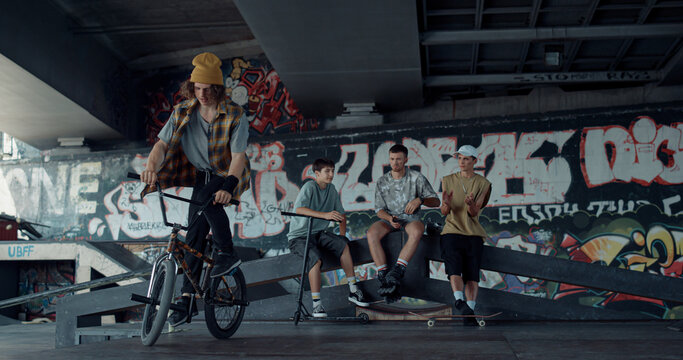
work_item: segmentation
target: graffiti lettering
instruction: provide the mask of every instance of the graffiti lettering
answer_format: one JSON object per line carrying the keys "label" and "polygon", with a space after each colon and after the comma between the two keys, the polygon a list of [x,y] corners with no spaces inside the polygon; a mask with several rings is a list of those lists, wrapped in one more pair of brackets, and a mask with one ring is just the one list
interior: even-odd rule
{"label": "graffiti lettering", "polygon": [[[485,134],[482,138],[482,143],[478,149],[479,160],[475,166],[482,171],[485,166],[485,159],[490,155],[494,156],[493,166],[490,170],[488,178],[492,183],[491,205],[510,205],[536,203],[559,203],[564,202],[566,193],[571,183],[572,174],[567,160],[560,156],[564,145],[574,133],[574,130],[542,133],[521,133],[517,142],[517,135],[513,133]],[[530,156],[546,142],[555,145],[558,152],[546,163],[543,157]],[[521,179],[523,183],[522,193],[513,193],[508,187],[506,179]]]}
{"label": "graffiti lettering", "polygon": [[649,186],[653,181],[662,184],[670,185],[683,183],[683,138],[681,134],[682,123],[671,126],[656,125],[652,118],[644,116],[633,122],[630,129],[619,126],[584,128],[581,141],[581,166],[586,183],[590,188],[613,182],[635,182],[644,186]]}
{"label": "graffiti lettering", "polygon": [[25,245],[23,246],[17,245],[15,246],[9,246],[8,249],[8,256],[11,258],[22,258],[31,257],[31,253],[35,252],[34,251],[34,245]]}
{"label": "graffiti lettering", "polygon": [[512,221],[524,220],[530,224],[535,224],[543,220],[553,218],[564,215],[570,215],[578,211],[578,204],[565,203],[563,204],[531,205],[525,206],[500,207],[498,210],[498,221],[501,223]]}
{"label": "graffiti lettering", "polygon": [[652,73],[648,71],[619,71],[615,72],[608,72],[604,73],[588,72],[562,73],[541,73],[515,76],[513,79],[518,82],[525,83],[530,82],[534,83],[575,82],[598,81],[621,81],[644,80],[648,80],[652,78]]}

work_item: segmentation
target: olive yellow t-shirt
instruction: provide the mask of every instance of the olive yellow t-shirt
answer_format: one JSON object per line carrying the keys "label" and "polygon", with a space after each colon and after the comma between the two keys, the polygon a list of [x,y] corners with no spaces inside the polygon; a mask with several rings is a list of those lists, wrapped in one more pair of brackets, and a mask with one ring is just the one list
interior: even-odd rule
{"label": "olive yellow t-shirt", "polygon": [[480,236],[484,238],[487,236],[485,231],[479,222],[479,213],[475,218],[469,215],[465,201],[466,194],[473,194],[475,201],[476,202],[483,198],[482,209],[488,202],[490,194],[491,183],[484,177],[478,174],[474,174],[471,178],[467,178],[463,177],[461,171],[444,177],[442,180],[442,189],[445,194],[450,194],[451,198],[449,205],[450,205],[451,211],[446,217],[445,223],[441,234],[458,234],[470,236]]}

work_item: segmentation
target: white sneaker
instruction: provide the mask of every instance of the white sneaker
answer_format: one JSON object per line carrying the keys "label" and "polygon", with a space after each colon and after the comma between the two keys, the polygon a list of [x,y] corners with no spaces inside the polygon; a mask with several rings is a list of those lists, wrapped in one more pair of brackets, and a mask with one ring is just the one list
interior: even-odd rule
{"label": "white sneaker", "polygon": [[322,318],[327,317],[327,314],[321,302],[320,302],[316,305],[314,305],[312,316],[316,318]]}

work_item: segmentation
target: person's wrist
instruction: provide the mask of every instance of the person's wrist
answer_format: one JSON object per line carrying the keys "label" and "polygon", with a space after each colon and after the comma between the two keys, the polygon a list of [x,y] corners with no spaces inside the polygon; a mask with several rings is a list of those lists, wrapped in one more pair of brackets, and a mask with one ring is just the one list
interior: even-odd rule
{"label": "person's wrist", "polygon": [[233,175],[229,175],[225,180],[221,189],[226,191],[232,195],[235,189],[239,183],[239,179]]}

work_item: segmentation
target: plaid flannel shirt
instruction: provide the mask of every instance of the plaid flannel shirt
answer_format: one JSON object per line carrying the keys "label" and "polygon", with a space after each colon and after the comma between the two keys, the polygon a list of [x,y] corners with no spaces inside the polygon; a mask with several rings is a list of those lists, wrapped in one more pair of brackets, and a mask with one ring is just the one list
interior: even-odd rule
{"label": "plaid flannel shirt", "polygon": [[[197,170],[189,161],[185,155],[181,145],[181,139],[190,120],[190,114],[197,109],[198,99],[183,101],[176,106],[168,121],[173,121],[174,128],[165,157],[158,175],[158,179],[162,189],[175,186],[184,186],[191,187],[195,186]],[[230,105],[227,99],[218,105],[218,114],[216,119],[210,124],[208,146],[209,161],[213,172],[224,178],[228,177],[232,154],[230,147],[230,136],[239,123],[243,111],[239,106]],[[234,191],[233,198],[239,199],[241,194],[250,187],[250,165],[247,157],[244,170]],[[154,186],[147,185],[143,190],[141,197],[154,190]]]}

